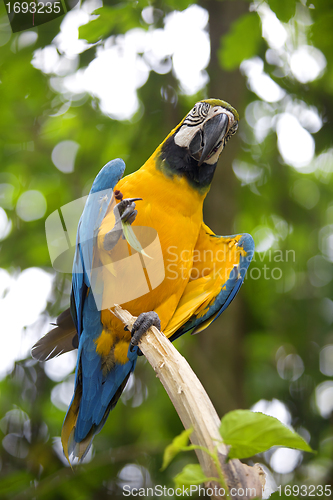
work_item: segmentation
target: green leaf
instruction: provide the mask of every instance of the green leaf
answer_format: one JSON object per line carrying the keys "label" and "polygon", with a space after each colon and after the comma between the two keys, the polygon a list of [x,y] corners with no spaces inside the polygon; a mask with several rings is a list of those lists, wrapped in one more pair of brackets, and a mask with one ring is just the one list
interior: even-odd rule
{"label": "green leaf", "polygon": [[87,40],[90,43],[95,43],[106,35],[111,32],[117,20],[117,15],[118,9],[107,7],[102,7],[92,12],[100,17],[93,20],[86,24],[79,27],[79,38]]}
{"label": "green leaf", "polygon": [[333,34],[332,30],[333,16],[333,11],[326,11],[310,26],[309,30],[310,38],[314,46],[325,52],[325,57],[332,59],[332,53],[331,49],[333,42]]}
{"label": "green leaf", "polygon": [[185,430],[179,435],[174,438],[171,444],[167,446],[164,452],[162,468],[161,469],[163,472],[166,468],[170,463],[174,457],[176,455],[180,452],[186,450],[189,438],[189,437],[193,431],[193,427],[189,429]]}
{"label": "green leaf", "polygon": [[31,482],[33,478],[32,474],[24,471],[18,471],[2,477],[1,482],[0,489],[1,497],[4,498],[8,495],[12,496],[13,494],[24,491]]}
{"label": "green leaf", "polygon": [[298,449],[309,452],[314,452],[303,438],[294,431],[288,428],[277,419],[259,412],[253,412],[249,410],[237,410],[227,413],[222,419],[220,429],[220,433],[225,444],[230,445],[229,458],[246,458],[265,451],[274,446],[281,446]]}
{"label": "green leaf", "polygon": [[216,478],[208,478],[203,472],[199,464],[187,464],[180,473],[175,476],[174,481],[176,487],[180,488],[184,486],[187,487],[193,485],[201,484],[205,482]]}
{"label": "green leaf", "polygon": [[122,228],[126,239],[129,244],[132,248],[146,257],[151,258],[143,249],[139,241],[136,237],[134,232],[130,224],[130,223],[122,221]]}
{"label": "green leaf", "polygon": [[220,65],[226,70],[230,71],[236,69],[242,61],[257,55],[259,46],[262,40],[260,23],[260,19],[257,13],[249,13],[240,17],[233,23],[229,32],[221,38],[221,45],[218,54]]}
{"label": "green leaf", "polygon": [[182,11],[186,9],[191,5],[193,4],[193,0],[167,0],[169,1],[165,2],[165,7],[167,7],[169,9],[180,11]]}
{"label": "green leaf", "polygon": [[267,0],[267,2],[272,11],[275,13],[279,20],[286,23],[295,15],[296,5],[296,0]]}
{"label": "green leaf", "polygon": [[84,25],[79,27],[79,38],[87,40],[90,43],[94,43],[107,36],[116,28],[118,32],[123,33],[137,26],[141,13],[140,9],[135,8],[132,2],[115,5],[114,7],[107,7],[105,6],[95,10],[93,14],[99,17]]}

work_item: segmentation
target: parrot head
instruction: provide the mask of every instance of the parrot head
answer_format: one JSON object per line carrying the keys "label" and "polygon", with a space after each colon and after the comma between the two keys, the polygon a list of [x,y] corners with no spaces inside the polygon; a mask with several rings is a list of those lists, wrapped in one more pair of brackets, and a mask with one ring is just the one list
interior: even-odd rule
{"label": "parrot head", "polygon": [[237,111],[225,101],[214,99],[207,99],[196,103],[192,109],[166,139],[162,145],[160,155],[163,166],[166,166],[170,173],[186,176],[191,184],[201,188],[210,185],[220,155],[230,137],[235,134],[238,128],[239,117]]}

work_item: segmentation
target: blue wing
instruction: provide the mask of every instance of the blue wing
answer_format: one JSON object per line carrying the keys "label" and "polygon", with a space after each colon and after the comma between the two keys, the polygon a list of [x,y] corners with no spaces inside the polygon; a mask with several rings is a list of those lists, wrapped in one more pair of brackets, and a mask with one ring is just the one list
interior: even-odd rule
{"label": "blue wing", "polygon": [[[96,340],[102,332],[101,313],[96,304],[96,290],[92,294],[91,286],[94,278],[93,267],[96,263],[94,259],[94,249],[96,248],[98,231],[102,221],[106,214],[111,200],[114,188],[124,173],[125,165],[122,160],[118,159],[110,162],[101,170],[94,181],[78,226],[72,281],[71,308],[72,313],[79,337],[79,343],[74,395],[65,418],[62,433],[62,441],[65,454],[68,460],[71,452],[80,458],[84,457],[88,450],[95,434],[102,428],[110,411],[115,405],[127,381],[129,374],[134,369],[137,357],[137,347],[132,353],[128,353],[129,361],[124,364],[117,364],[111,369],[103,372],[101,356],[96,352]],[[98,293],[104,293],[101,288]]]}
{"label": "blue wing", "polygon": [[71,311],[73,318],[79,337],[82,332],[82,313],[87,291],[91,284],[91,273],[93,261],[93,254],[99,227],[107,211],[113,192],[114,187],[119,181],[123,175],[125,168],[125,163],[120,159],[115,159],[106,164],[97,175],[94,181],[83,212],[79,222],[76,241],[76,248],[73,265],[72,276]]}

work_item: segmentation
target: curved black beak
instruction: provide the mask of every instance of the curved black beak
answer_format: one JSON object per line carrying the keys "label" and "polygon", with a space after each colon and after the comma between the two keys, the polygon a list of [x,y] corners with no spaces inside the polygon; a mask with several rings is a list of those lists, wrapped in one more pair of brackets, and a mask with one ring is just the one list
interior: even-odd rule
{"label": "curved black beak", "polygon": [[224,112],[214,116],[208,121],[207,121],[203,127],[203,148],[201,154],[200,160],[198,162],[198,166],[201,166],[204,162],[207,159],[219,148],[226,133],[228,128],[229,120],[228,116]]}

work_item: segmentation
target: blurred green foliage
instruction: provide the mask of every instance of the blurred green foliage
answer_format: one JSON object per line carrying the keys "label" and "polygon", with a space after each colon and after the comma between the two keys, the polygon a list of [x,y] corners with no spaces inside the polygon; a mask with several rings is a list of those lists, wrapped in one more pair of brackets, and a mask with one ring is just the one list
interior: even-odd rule
{"label": "blurred green foliage", "polygon": [[222,66],[227,70],[233,70],[239,67],[239,66],[243,60],[251,58],[258,54],[258,50],[261,42],[261,29],[259,16],[255,13],[247,13],[236,20],[232,25],[231,29],[225,36],[221,38],[221,48],[219,52],[219,59]]}
{"label": "blurred green foliage", "polygon": [[[205,220],[217,234],[250,233],[264,250],[257,253],[240,293],[222,317],[203,333],[193,338],[183,336],[176,343],[199,377],[221,416],[231,409],[247,408],[261,400],[279,399],[289,411],[293,427],[307,439],[317,455],[306,454],[287,475],[273,471],[277,484],[331,484],[333,475],[332,395],[326,392],[327,413],[320,412],[317,404],[320,384],[332,382],[331,358],[322,363],[326,347],[333,344],[332,280],[333,166],[331,147],[333,108],[333,82],[332,6],[329,0],[316,1],[272,0],[254,5],[240,0],[201,0],[200,5],[210,13],[209,32],[212,51],[208,70],[209,82],[198,94],[190,96],[183,92],[175,72],[159,73],[152,70],[146,83],[138,89],[139,109],[130,120],[113,120],[100,111],[98,99],[85,92],[73,97],[61,91],[55,70],[44,73],[30,64],[37,50],[53,45],[63,20],[59,19],[29,31],[39,35],[26,45],[22,34],[11,34],[3,3],[0,3],[0,203],[12,224],[10,233],[0,242],[1,266],[14,274],[33,265],[51,271],[44,230],[45,218],[61,206],[87,193],[96,174],[107,161],[120,156],[127,164],[127,174],[137,169],[198,99],[209,96],[225,99],[237,108],[241,118],[239,132],[225,150],[205,205]],[[28,359],[17,362],[12,372],[0,382],[1,466],[0,497],[4,499],[98,499],[122,497],[121,486],[132,477],[142,485],[172,485],[172,479],[188,462],[197,462],[193,452],[177,457],[165,472],[160,472],[164,447],[183,429],[178,416],[149,366],[141,358],[135,371],[135,387],[112,413],[102,433],[94,441],[94,459],[71,470],[63,462],[54,437],[59,436],[65,412],[51,402],[50,393],[58,384],[45,374],[43,366]],[[160,0],[155,2],[105,2],[100,17],[79,28],[80,36],[96,43],[78,55],[71,72],[87,67],[106,39],[137,27],[147,30],[162,28],[166,16],[175,9],[185,10],[192,1]],[[286,115],[294,117],[311,135],[315,142],[315,154],[307,167],[296,167],[284,157],[280,140]],[[29,221],[22,219],[16,209],[19,196],[30,189],[40,191],[46,199],[47,209],[44,217]],[[315,78],[297,77],[297,52],[304,46],[319,49],[326,65]],[[59,143],[66,140],[75,141],[79,146],[73,171],[66,173],[55,167],[51,153]],[[68,305],[68,285],[62,276],[56,276],[53,293],[44,315],[53,317]],[[282,98],[266,100],[252,81],[244,59],[257,57],[257,73],[271,78],[263,81],[262,93],[274,82],[279,86]],[[267,13],[283,23],[280,38],[286,34],[286,42],[269,42],[269,36],[261,31]],[[140,11],[149,5],[154,7],[151,25],[144,21]],[[271,467],[272,451],[259,456],[255,459]],[[310,110],[320,117],[321,125],[316,128],[306,114]],[[10,325],[0,325],[5,344],[10,341]],[[297,145],[296,126],[290,129],[290,140]],[[193,33],[187,32],[189,47]]]}

